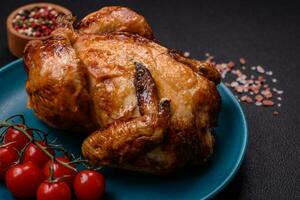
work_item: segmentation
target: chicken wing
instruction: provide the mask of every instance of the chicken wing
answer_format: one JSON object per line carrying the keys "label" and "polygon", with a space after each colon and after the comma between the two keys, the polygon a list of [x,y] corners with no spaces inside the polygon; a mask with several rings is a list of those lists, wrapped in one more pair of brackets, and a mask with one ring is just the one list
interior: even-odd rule
{"label": "chicken wing", "polygon": [[154,39],[153,34],[151,28],[144,17],[138,14],[132,10],[128,8],[119,6],[110,6],[108,7],[104,7],[99,10],[88,15],[82,19],[79,23],[77,27],[80,33],[100,33],[123,32],[128,32],[138,34],[144,37],[150,39]]}

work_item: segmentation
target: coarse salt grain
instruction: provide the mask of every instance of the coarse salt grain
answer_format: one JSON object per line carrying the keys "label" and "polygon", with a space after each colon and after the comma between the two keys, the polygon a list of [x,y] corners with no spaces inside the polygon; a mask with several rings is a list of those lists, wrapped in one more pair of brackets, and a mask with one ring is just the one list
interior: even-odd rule
{"label": "coarse salt grain", "polygon": [[273,72],[271,71],[267,71],[266,74],[270,76],[274,75],[273,74]]}
{"label": "coarse salt grain", "polygon": [[263,104],[260,102],[255,102],[256,107],[257,106],[261,106]]}
{"label": "coarse salt grain", "polygon": [[268,97],[268,99],[272,97],[272,93],[269,88],[266,89],[261,92],[267,99]]}
{"label": "coarse salt grain", "polygon": [[233,68],[235,65],[236,64],[232,61],[229,61],[227,64],[227,65],[229,68]]}
{"label": "coarse salt grain", "polygon": [[247,103],[252,103],[253,101],[254,100],[250,97],[249,96],[246,100]]}
{"label": "coarse salt grain", "polygon": [[283,94],[283,90],[277,90],[277,92],[276,90],[277,94]]}
{"label": "coarse salt grain", "polygon": [[255,99],[257,102],[261,102],[263,100],[263,96],[261,95],[257,95],[256,94]]}
{"label": "coarse salt grain", "polygon": [[239,85],[238,82],[235,81],[230,84],[232,88],[233,87],[237,87]]}
{"label": "coarse salt grain", "polygon": [[243,101],[245,101],[247,97],[248,96],[241,96],[240,100]]}
{"label": "coarse salt grain", "polygon": [[270,100],[263,100],[262,103],[264,106],[273,106],[274,104],[274,102]]}
{"label": "coarse salt grain", "polygon": [[240,58],[240,60],[239,58],[240,64],[245,65],[246,64],[246,60],[244,58]]}
{"label": "coarse salt grain", "polygon": [[183,53],[184,57],[189,57],[190,56],[190,52],[187,52],[187,51]]}
{"label": "coarse salt grain", "polygon": [[242,93],[243,91],[243,87],[239,86],[237,86],[236,88],[235,86],[235,91],[239,93]]}
{"label": "coarse salt grain", "polygon": [[257,72],[262,73],[266,72],[265,71],[259,64],[256,68]]}
{"label": "coarse salt grain", "polygon": [[264,82],[266,81],[264,77],[260,75],[259,77],[258,75],[258,80],[263,83]]}

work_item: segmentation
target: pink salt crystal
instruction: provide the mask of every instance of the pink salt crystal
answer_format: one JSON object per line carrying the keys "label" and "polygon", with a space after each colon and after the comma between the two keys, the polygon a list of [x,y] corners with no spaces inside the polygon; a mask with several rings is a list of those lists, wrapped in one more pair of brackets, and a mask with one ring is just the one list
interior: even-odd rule
{"label": "pink salt crystal", "polygon": [[248,103],[252,103],[253,101],[254,100],[250,97],[247,97],[246,102]]}
{"label": "pink salt crystal", "polygon": [[243,92],[243,88],[240,86],[238,86],[234,88],[236,92],[241,93]]}
{"label": "pink salt crystal", "polygon": [[232,61],[229,61],[227,64],[227,65],[229,68],[233,68],[235,65],[236,64]]}
{"label": "pink salt crystal", "polygon": [[270,100],[263,100],[263,102],[262,102],[264,106],[273,106],[274,104],[274,102]]}
{"label": "pink salt crystal", "polygon": [[244,58],[240,58],[240,60],[239,58],[240,64],[245,65],[246,64],[246,60]]}
{"label": "pink salt crystal", "polygon": [[257,102],[261,102],[263,100],[263,96],[261,95],[257,95],[256,94],[255,99]]}
{"label": "pink salt crystal", "polygon": [[247,97],[246,95],[242,96],[241,96],[240,100],[242,101],[246,101]]}
{"label": "pink salt crystal", "polygon": [[261,106],[263,104],[260,102],[256,102],[255,105],[257,106]]}
{"label": "pink salt crystal", "polygon": [[185,56],[183,57],[189,57],[190,55],[190,53],[186,51],[186,53],[185,51],[183,55]]}
{"label": "pink salt crystal", "polygon": [[259,77],[258,75],[258,81],[261,81],[259,82],[264,83],[266,81],[264,77],[260,75]]}
{"label": "pink salt crystal", "polygon": [[256,68],[259,73],[264,73],[266,71],[260,66],[260,65],[256,67],[258,68]]}
{"label": "pink salt crystal", "polygon": [[265,97],[269,99],[270,98],[272,97],[272,93],[268,87],[267,89],[263,90],[262,93]]}
{"label": "pink salt crystal", "polygon": [[239,86],[238,82],[235,81],[231,83],[231,87],[235,87]]}

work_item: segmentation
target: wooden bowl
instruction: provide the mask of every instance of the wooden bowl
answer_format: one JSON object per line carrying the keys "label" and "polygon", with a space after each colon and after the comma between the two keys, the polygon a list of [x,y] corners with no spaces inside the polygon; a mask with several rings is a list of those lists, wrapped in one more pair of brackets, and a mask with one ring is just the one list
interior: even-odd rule
{"label": "wooden bowl", "polygon": [[67,9],[61,6],[55,4],[49,3],[32,3],[34,4],[29,4],[18,8],[11,13],[8,17],[6,22],[7,30],[7,36],[8,46],[10,51],[14,56],[18,57],[22,57],[24,52],[23,52],[25,47],[28,42],[29,41],[35,39],[43,40],[49,38],[50,36],[37,37],[33,37],[22,34],[18,32],[13,28],[13,24],[12,21],[19,11],[32,8],[33,7],[37,7],[50,6],[56,10],[63,13],[67,14],[71,14],[71,12]]}

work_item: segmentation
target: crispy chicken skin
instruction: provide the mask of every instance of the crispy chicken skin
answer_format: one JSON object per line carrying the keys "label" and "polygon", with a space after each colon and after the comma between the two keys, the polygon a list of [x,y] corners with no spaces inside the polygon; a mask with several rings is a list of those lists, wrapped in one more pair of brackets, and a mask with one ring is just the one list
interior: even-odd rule
{"label": "crispy chicken skin", "polygon": [[129,32],[138,34],[144,37],[150,39],[154,39],[153,34],[151,28],[144,17],[140,15],[128,8],[119,6],[108,6],[110,7],[105,7],[99,10],[88,15],[80,21],[77,27],[80,33],[97,33],[97,34],[101,33],[122,32]]}
{"label": "crispy chicken skin", "polygon": [[26,48],[24,60],[28,75],[26,88],[29,98],[29,105],[40,119],[55,127],[91,133],[82,144],[82,155],[94,164],[157,174],[166,174],[188,165],[199,165],[206,161],[213,152],[214,139],[212,133],[213,128],[216,124],[220,106],[220,96],[216,88],[220,80],[220,76],[214,67],[204,62],[184,57],[176,51],[167,49],[151,40],[153,34],[150,27],[142,16],[127,8],[121,7],[106,7],[85,17],[75,31],[71,25],[62,26],[53,32],[50,39],[43,41],[36,40],[29,43]]}

